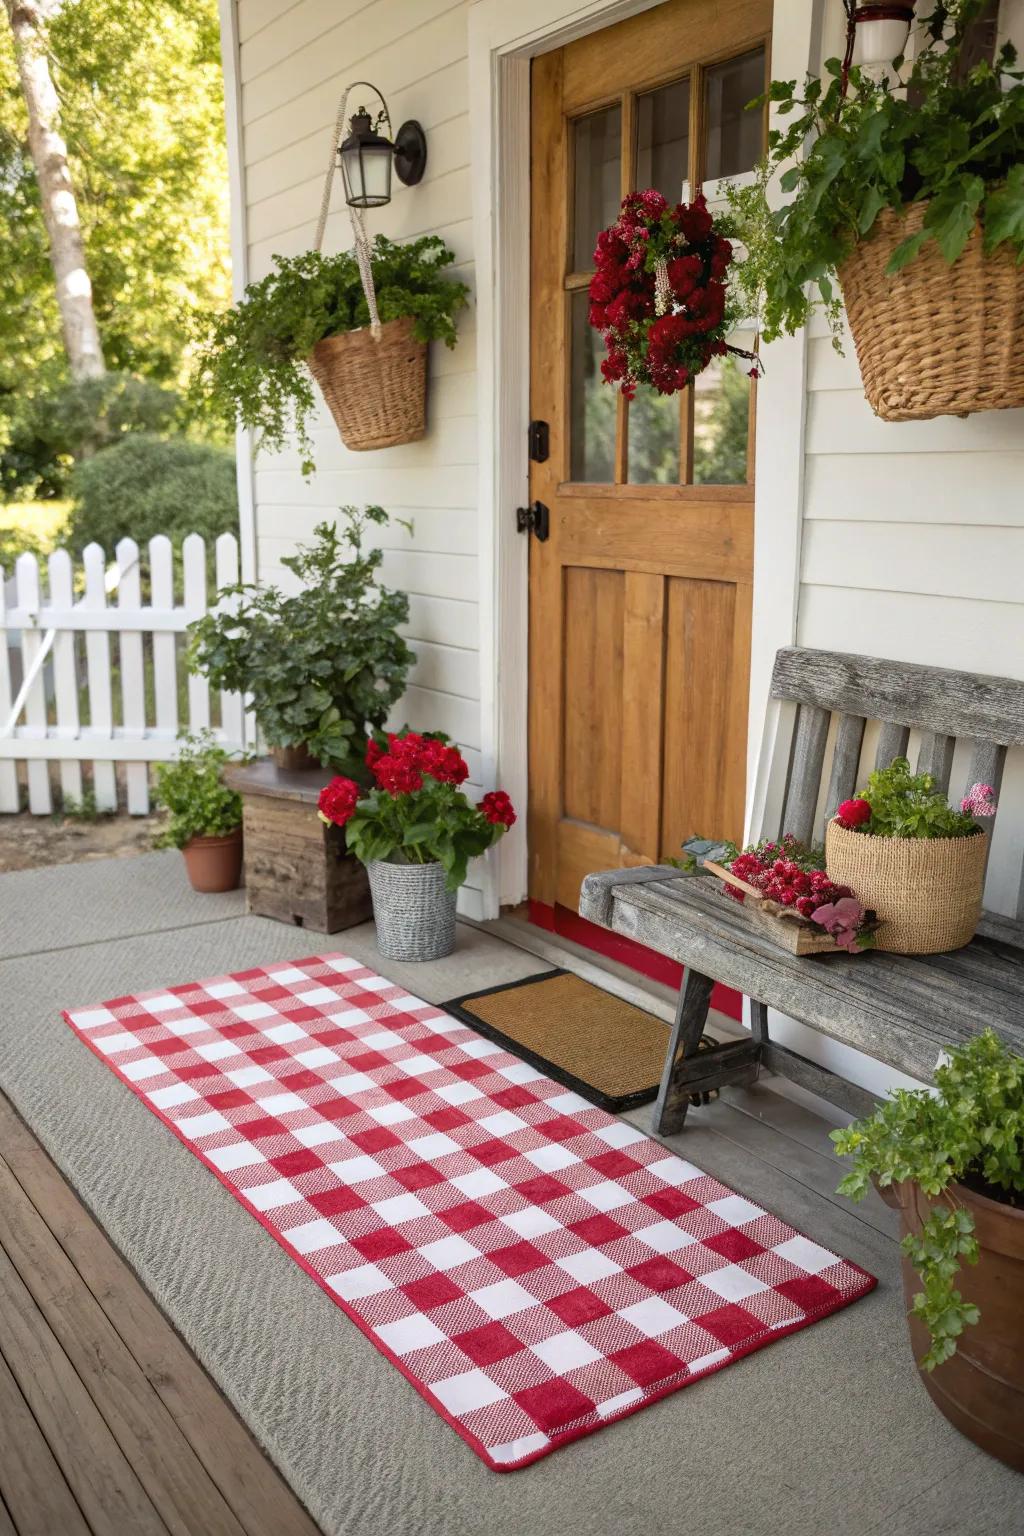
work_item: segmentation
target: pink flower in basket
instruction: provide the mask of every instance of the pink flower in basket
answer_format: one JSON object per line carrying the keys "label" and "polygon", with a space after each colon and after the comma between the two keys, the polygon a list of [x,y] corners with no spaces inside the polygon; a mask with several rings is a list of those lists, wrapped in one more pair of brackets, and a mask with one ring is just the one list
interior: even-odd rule
{"label": "pink flower in basket", "polygon": [[986,784],[977,783],[971,786],[961,803],[961,809],[964,814],[980,818],[986,818],[994,816],[997,808],[994,787]]}
{"label": "pink flower in basket", "polygon": [[858,948],[858,930],[864,919],[865,910],[854,897],[843,897],[836,901],[820,906],[812,913],[812,920],[822,926],[835,940],[836,944],[852,953]]}

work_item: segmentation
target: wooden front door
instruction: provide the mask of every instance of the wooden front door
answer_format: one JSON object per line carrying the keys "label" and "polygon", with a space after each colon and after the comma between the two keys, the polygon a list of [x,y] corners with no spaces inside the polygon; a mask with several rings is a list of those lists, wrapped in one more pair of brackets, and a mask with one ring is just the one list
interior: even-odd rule
{"label": "wooden front door", "polygon": [[753,540],[753,392],[743,364],[727,361],[705,372],[687,392],[667,398],[641,389],[630,404],[599,376],[604,343],[588,324],[588,287],[596,234],[615,220],[622,195],[654,185],[674,202],[701,185],[713,195],[717,178],[747,174],[764,149],[764,116],[747,105],[765,86],[772,0],[668,0],[664,5],[535,59],[532,72],[531,417],[549,425],[549,456],[530,465],[530,497],[550,509],[550,537],[530,540],[529,893],[537,901],[576,909],[582,877],[597,869],[648,863],[676,854],[684,836],[742,836]]}

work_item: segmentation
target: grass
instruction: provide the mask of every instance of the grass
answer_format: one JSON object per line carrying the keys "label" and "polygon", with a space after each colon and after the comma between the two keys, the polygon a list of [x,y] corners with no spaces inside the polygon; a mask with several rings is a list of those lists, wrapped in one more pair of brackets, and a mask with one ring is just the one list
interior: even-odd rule
{"label": "grass", "polygon": [[49,554],[58,543],[71,508],[70,501],[62,500],[16,502],[0,504],[0,563],[9,571],[18,555],[27,549],[43,555]]}

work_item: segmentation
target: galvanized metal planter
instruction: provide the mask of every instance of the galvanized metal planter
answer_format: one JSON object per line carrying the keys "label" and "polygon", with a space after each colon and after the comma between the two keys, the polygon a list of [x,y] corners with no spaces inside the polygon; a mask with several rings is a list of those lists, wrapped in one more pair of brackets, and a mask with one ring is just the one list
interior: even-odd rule
{"label": "galvanized metal planter", "polygon": [[452,953],[455,947],[456,892],[446,889],[446,874],[440,863],[402,864],[374,860],[367,865],[380,954],[385,958],[410,962],[440,959]]}

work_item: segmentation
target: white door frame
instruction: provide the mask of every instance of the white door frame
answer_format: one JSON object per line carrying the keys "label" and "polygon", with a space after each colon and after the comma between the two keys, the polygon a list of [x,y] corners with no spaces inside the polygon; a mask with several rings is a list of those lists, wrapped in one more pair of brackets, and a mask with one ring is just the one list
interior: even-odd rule
{"label": "white door frame", "polygon": [[[528,539],[515,531],[514,509],[528,500],[527,432],[529,413],[530,61],[534,56],[651,8],[658,0],[477,0],[469,6],[468,52],[472,151],[471,177],[477,307],[479,466],[481,737],[484,781],[505,787],[519,811],[519,821],[491,856],[483,896],[483,917],[497,917],[501,905],[518,903],[526,895],[527,843]],[[805,339],[802,335],[765,348],[766,377],[758,386],[753,630],[748,761],[748,807],[774,651],[796,639],[805,388]],[[816,45],[815,21],[823,0],[778,0],[772,47],[774,75],[803,77]]]}

